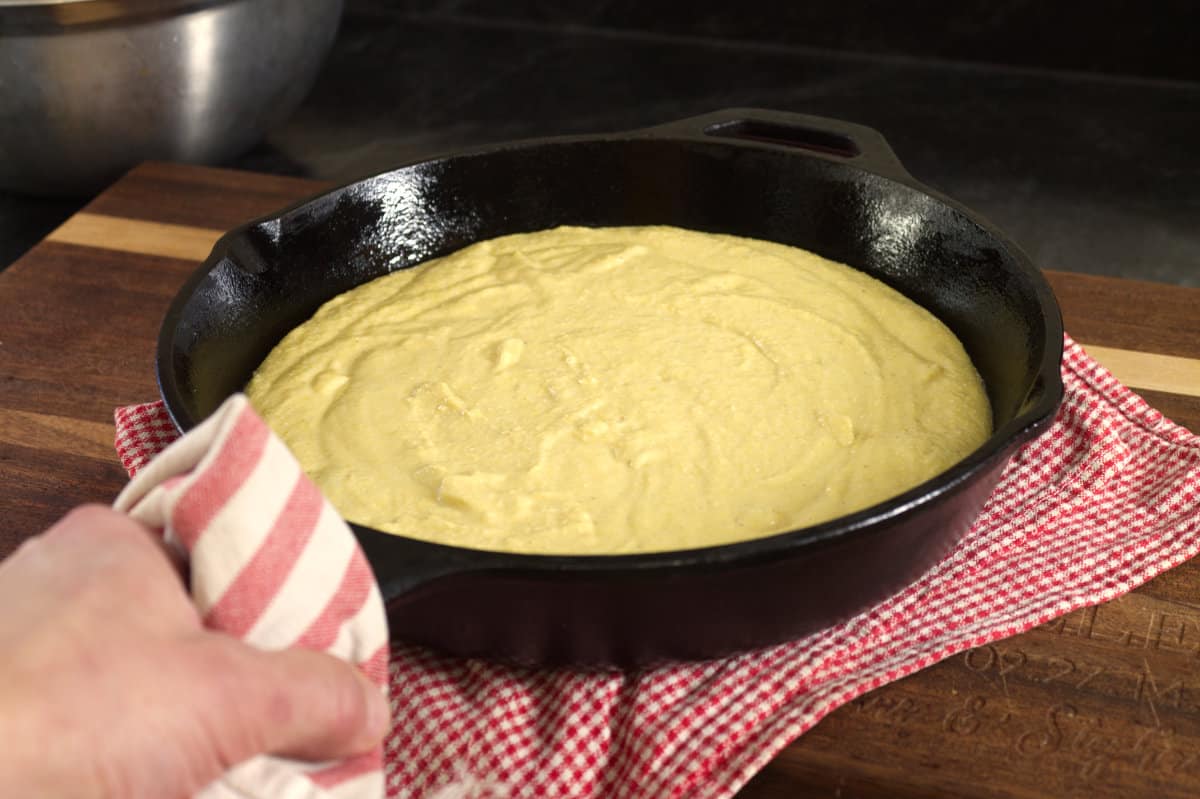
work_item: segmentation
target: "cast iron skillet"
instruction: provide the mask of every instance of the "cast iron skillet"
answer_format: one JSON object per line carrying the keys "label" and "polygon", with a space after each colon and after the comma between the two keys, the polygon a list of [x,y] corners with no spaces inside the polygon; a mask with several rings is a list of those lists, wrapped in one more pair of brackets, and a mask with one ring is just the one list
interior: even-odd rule
{"label": "cast iron skillet", "polygon": [[416,163],[335,190],[226,234],[172,302],[161,329],[156,363],[162,395],[178,427],[187,431],[242,387],[272,346],[327,299],[369,279],[498,235],[566,225],[662,224],[760,238],[800,246],[863,269],[934,311],[961,339],[985,381],[995,418],[995,433],[980,449],[947,472],[889,501],[821,525],[751,541],[702,549],[627,556],[530,556],[441,546],[354,526],[388,603],[393,639],[427,645],[446,652],[520,662],[631,665],[715,656],[793,639],[846,618],[909,583],[946,553],[968,528],[1015,448],[1047,426],[1061,400],[1061,319],[1050,288],[1024,255],[990,224],[912,179],[875,130],[839,121],[763,110],[727,110],[658,127],[614,135],[547,139],[498,145]]}

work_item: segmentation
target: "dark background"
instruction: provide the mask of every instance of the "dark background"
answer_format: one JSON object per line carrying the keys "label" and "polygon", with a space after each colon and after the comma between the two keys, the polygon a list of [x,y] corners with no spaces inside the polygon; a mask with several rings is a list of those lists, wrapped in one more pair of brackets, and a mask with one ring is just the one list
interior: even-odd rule
{"label": "dark background", "polygon": [[[633,0],[516,0],[347,0],[347,11],[333,51],[310,97],[292,118],[227,166],[344,181],[459,146],[524,137],[623,130],[729,107],[755,106],[839,117],[878,128],[915,176],[985,214],[1017,240],[1044,267],[1200,285],[1200,53],[1192,3],[1175,0],[1154,3],[1009,0],[918,0],[896,3],[841,0],[832,3],[640,2]],[[86,200],[46,200],[0,195],[0,265],[9,263]]]}
{"label": "dark background", "polygon": [[907,0],[903,2],[852,0],[750,4],[715,0],[697,0],[687,3],[642,2],[638,0],[517,0],[510,2],[475,0],[360,0],[351,4],[355,11],[395,12],[494,22],[603,29],[628,33],[691,37],[867,53],[1188,80],[1200,77],[1195,34],[1196,4],[1188,0],[1084,2],[1077,0]]}

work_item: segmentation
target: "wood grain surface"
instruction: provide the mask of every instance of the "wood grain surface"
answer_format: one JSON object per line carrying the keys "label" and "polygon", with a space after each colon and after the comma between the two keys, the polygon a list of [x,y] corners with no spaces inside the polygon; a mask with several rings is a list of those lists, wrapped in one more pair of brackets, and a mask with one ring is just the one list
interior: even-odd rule
{"label": "wood grain surface", "polygon": [[[967,652],[866,695],[833,713],[776,758],[741,794],[744,799],[814,796],[847,797],[1182,797],[1200,794],[1200,566],[1190,561],[1111,603],[1082,610],[1022,635]],[[131,172],[0,276],[0,557],[80,502],[110,502],[125,480],[112,449],[112,409],[118,405],[157,398],[152,359],[159,322],[172,295],[222,232],[327,188],[309,181],[176,165],[146,164]],[[1053,272],[1048,275],[1063,308],[1067,329],[1092,353],[1173,420],[1200,430],[1200,290]]]}

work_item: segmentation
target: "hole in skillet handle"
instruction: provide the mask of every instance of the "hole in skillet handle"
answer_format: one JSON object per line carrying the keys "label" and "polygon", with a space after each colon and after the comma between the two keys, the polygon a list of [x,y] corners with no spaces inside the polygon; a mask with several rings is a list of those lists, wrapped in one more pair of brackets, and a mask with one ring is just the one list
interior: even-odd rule
{"label": "hole in skillet handle", "polygon": [[847,159],[859,157],[862,152],[854,140],[844,134],[808,127],[788,125],[753,119],[743,119],[710,125],[703,130],[704,134],[712,137],[754,141],[806,150]]}
{"label": "hole in skillet handle", "polygon": [[695,139],[718,139],[799,151],[799,155],[809,153],[816,157],[848,162],[858,168],[921,190],[928,191],[907,172],[884,137],[873,128],[844,120],[770,109],[750,108],[730,108],[645,129],[642,133],[652,136],[684,137]]}

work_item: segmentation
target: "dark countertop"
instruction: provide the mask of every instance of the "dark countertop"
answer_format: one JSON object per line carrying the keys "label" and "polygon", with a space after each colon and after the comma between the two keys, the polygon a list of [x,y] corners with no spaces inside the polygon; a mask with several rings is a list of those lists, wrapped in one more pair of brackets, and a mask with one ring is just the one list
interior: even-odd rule
{"label": "dark countertop", "polygon": [[[727,39],[692,31],[663,33],[567,20],[490,16],[470,11],[471,2],[386,4],[378,0],[351,0],[337,43],[315,88],[300,110],[256,148],[226,166],[343,181],[456,147],[515,138],[624,130],[724,108],[754,106],[843,118],[879,129],[914,176],[991,218],[1044,267],[1200,286],[1200,80],[1132,76],[830,49],[766,39]],[[0,265],[7,265],[82,204],[83,200],[40,200],[0,194]]]}

